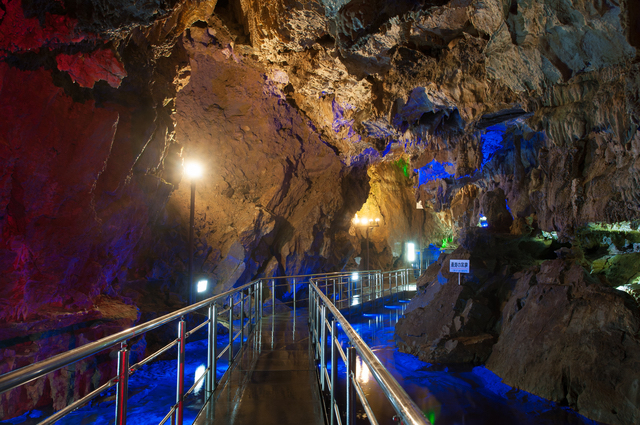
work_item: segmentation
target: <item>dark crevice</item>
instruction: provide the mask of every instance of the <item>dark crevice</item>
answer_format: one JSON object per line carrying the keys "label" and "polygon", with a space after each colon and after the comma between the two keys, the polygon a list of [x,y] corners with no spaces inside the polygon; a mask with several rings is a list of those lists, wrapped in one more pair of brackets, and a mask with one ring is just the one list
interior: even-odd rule
{"label": "dark crevice", "polygon": [[633,46],[640,49],[640,2],[636,1],[627,1],[628,21],[627,25],[628,37],[628,42]]}

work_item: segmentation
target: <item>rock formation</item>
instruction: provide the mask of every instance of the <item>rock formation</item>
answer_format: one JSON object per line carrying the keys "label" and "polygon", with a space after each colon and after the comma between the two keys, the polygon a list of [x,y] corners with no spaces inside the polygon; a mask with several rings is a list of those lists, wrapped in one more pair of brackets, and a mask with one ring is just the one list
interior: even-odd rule
{"label": "rock formation", "polygon": [[[0,0],[0,329],[2,336],[16,324],[36,340],[45,330],[67,325],[69,342],[95,321],[111,320],[114,329],[134,323],[100,307],[112,303],[138,307],[143,318],[185,303],[189,289],[186,274],[189,183],[181,174],[184,159],[199,158],[206,167],[205,177],[196,183],[196,273],[208,276],[220,291],[260,276],[362,268],[369,234],[370,267],[387,269],[404,265],[405,243],[459,245],[478,270],[462,287],[451,286],[444,258],[421,279],[425,288],[410,316],[422,311],[447,324],[448,329],[430,329],[417,346],[434,347],[434,351],[415,352],[434,361],[484,361],[505,330],[504,304],[509,302],[513,274],[555,257],[578,263],[605,287],[623,287],[632,293],[638,289],[640,135],[638,131],[640,81],[637,60],[639,7],[631,0],[419,0],[415,1],[309,0],[302,2],[249,0],[130,2],[115,0]],[[353,225],[354,215],[380,218],[381,226],[368,232]],[[42,342],[33,358],[44,358],[58,350]],[[573,396],[567,403],[588,413],[587,401]],[[480,249],[503,251],[500,244],[514,248],[502,259]],[[0,349],[12,351],[18,342],[8,336],[0,342]],[[450,306],[437,312],[425,308],[437,301]],[[30,407],[26,399],[14,413]]]}

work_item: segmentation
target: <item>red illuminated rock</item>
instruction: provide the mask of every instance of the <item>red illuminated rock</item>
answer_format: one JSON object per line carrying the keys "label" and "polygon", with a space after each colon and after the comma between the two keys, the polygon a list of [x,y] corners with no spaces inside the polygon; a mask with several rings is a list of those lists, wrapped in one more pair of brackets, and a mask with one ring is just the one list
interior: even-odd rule
{"label": "red illuminated rock", "polygon": [[114,55],[112,50],[104,49],[86,54],[80,53],[73,55],[60,54],[56,56],[57,65],[59,70],[68,72],[72,79],[82,87],[93,88],[96,82],[102,80],[106,81],[109,85],[115,88],[119,87],[122,80],[127,75],[124,67]]}

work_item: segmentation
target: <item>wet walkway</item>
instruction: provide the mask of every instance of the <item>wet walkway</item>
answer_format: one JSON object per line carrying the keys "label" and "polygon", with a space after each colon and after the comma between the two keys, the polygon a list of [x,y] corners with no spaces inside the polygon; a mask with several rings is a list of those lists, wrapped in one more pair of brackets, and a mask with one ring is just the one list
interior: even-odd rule
{"label": "wet walkway", "polygon": [[250,343],[227,381],[221,382],[213,397],[195,420],[194,425],[206,425],[211,424],[222,425],[231,424],[272,425],[295,424],[324,425],[322,408],[310,343],[306,309],[298,310],[295,316],[293,311],[264,317],[251,338]]}

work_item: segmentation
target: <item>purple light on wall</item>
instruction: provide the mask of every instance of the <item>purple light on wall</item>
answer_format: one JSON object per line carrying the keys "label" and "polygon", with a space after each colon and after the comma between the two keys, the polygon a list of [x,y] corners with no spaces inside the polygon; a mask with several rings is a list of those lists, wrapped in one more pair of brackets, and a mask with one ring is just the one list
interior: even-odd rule
{"label": "purple light on wall", "polygon": [[357,135],[356,134],[352,127],[354,122],[354,119],[345,119],[344,114],[345,110],[352,109],[354,108],[351,105],[347,104],[343,107],[333,98],[332,104],[333,120],[332,127],[335,133],[339,133],[343,127],[347,127],[348,129],[347,137],[350,138]]}

